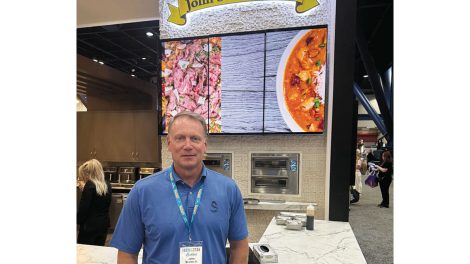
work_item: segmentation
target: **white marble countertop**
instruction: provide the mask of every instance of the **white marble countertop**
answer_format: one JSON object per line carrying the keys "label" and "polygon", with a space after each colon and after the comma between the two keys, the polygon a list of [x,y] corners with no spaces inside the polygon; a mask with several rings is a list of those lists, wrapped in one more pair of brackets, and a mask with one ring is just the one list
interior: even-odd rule
{"label": "white marble countertop", "polygon": [[364,257],[350,225],[348,222],[339,222],[333,221],[315,220],[314,225],[314,230],[310,231],[304,228],[298,231],[285,229],[285,226],[276,224],[274,217],[258,243],[267,243],[275,250],[278,255],[278,263],[282,264],[293,263],[314,263],[318,264],[325,263],[331,264],[336,263],[344,264],[349,263],[354,264],[367,263]]}
{"label": "white marble countertop", "polygon": [[[117,264],[117,254],[118,250],[116,248],[112,247],[96,246],[80,244],[77,244],[77,264],[95,264],[93,263],[100,264]],[[142,250],[139,252],[138,263],[142,263]]]}
{"label": "white marble countertop", "polygon": [[[268,243],[275,250],[278,255],[278,263],[283,264],[294,263],[337,264],[357,264],[366,263],[365,259],[359,246],[352,230],[348,222],[339,222],[333,221],[315,220],[315,230],[307,231],[304,227],[301,231],[288,230],[282,225],[276,225],[274,217],[258,243]],[[117,249],[112,247],[93,246],[89,245],[77,244],[77,264],[91,264],[95,263],[106,264],[113,264],[117,263]],[[139,252],[138,263],[142,263],[142,250]],[[251,248],[257,243],[250,243]]]}
{"label": "white marble countertop", "polygon": [[314,206],[318,205],[316,203],[296,202],[282,202],[284,203],[274,202],[261,201],[257,204],[245,204],[244,206],[245,210],[286,210],[284,211],[298,210],[305,211],[308,205],[313,204]]}

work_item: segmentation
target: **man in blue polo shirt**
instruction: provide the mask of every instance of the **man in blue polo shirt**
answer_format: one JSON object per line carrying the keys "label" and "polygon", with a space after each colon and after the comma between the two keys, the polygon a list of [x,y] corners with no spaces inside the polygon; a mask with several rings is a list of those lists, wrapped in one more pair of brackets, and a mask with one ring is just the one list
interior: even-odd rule
{"label": "man in blue polo shirt", "polygon": [[228,177],[206,168],[202,161],[207,148],[207,127],[204,119],[197,114],[189,112],[181,112],[175,116],[168,126],[168,149],[172,155],[173,165],[167,169],[137,182],[129,194],[118,221],[110,245],[118,249],[118,263],[136,263],[139,250],[143,247],[143,263],[226,263],[226,240],[230,241],[230,263],[247,263],[248,257],[248,234],[246,220],[241,193],[234,181]]}

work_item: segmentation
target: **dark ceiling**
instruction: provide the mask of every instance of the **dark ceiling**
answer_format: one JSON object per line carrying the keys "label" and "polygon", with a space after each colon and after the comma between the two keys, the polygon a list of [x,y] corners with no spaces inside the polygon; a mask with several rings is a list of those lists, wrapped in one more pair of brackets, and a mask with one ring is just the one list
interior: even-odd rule
{"label": "dark ceiling", "polygon": [[[106,65],[143,80],[156,83],[156,77],[158,74],[158,45],[159,27],[158,20],[151,21],[132,23],[82,28],[77,29],[77,53],[88,58],[103,62]],[[147,36],[147,32],[154,33],[151,37]]]}
{"label": "dark ceiling", "polygon": [[[386,70],[392,66],[393,60],[393,0],[383,0],[379,1],[373,0],[357,0],[358,4],[356,22],[363,32],[368,44],[368,50],[379,74],[383,75]],[[367,78],[362,77],[367,74],[358,50],[356,48],[355,72],[354,79],[361,87],[365,94],[373,94],[373,91]]]}
{"label": "dark ceiling", "polygon": [[[158,65],[158,46],[159,26],[157,20],[151,21],[84,28],[77,29],[77,53],[88,58],[103,62],[104,64],[140,79],[156,84],[159,72]],[[357,23],[362,29],[367,40],[369,51],[379,73],[383,74],[392,64],[393,60],[393,0],[376,1],[372,0],[357,0]],[[363,77],[366,73],[359,54],[356,49],[356,58],[354,78],[366,94],[373,93],[367,78]],[[147,37],[146,32],[152,32],[154,37]]]}

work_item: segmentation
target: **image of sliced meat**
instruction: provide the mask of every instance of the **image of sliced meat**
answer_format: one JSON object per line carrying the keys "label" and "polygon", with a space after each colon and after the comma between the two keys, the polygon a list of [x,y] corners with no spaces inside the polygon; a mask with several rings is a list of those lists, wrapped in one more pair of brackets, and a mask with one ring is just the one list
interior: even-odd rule
{"label": "image of sliced meat", "polygon": [[168,113],[172,111],[176,108],[177,103],[177,99],[174,93],[172,92],[170,95],[168,104],[166,108],[166,109]]}
{"label": "image of sliced meat", "polygon": [[[220,85],[221,67],[220,40],[214,38],[209,45],[207,37],[203,39],[198,39],[175,41],[171,41],[164,43],[164,54],[162,54],[162,75],[164,79],[162,87],[162,95],[166,98],[161,101],[168,104],[161,109],[165,109],[165,116],[170,117],[177,113],[185,110],[195,112],[207,119],[210,111],[214,118],[220,118],[220,87],[215,86]],[[210,110],[209,112],[208,87],[212,93]],[[209,53],[212,55],[208,58]]]}
{"label": "image of sliced meat", "polygon": [[221,65],[221,57],[220,53],[216,53],[216,54],[211,53],[210,57],[209,61],[210,59],[210,64],[213,65]]}
{"label": "image of sliced meat", "polygon": [[188,97],[185,97],[183,100],[181,105],[187,110],[190,111],[194,111],[197,107],[197,103],[192,99]]}

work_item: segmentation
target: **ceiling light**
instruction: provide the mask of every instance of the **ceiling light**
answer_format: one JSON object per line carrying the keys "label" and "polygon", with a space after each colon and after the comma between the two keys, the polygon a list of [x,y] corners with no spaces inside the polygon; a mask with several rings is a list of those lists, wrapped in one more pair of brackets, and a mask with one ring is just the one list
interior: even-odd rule
{"label": "ceiling light", "polygon": [[146,57],[142,57],[142,60],[146,60]]}
{"label": "ceiling light", "polygon": [[146,32],[146,34],[148,37],[152,37],[154,34],[151,32]]}
{"label": "ceiling light", "polygon": [[368,78],[368,77],[367,73],[366,75],[363,75],[363,78]]}
{"label": "ceiling light", "polygon": [[98,60],[97,59],[93,59],[94,62],[98,62]]}
{"label": "ceiling light", "polygon": [[135,77],[135,75],[133,74],[130,75],[133,77]]}
{"label": "ceiling light", "polygon": [[102,65],[105,63],[101,61],[97,62]]}

